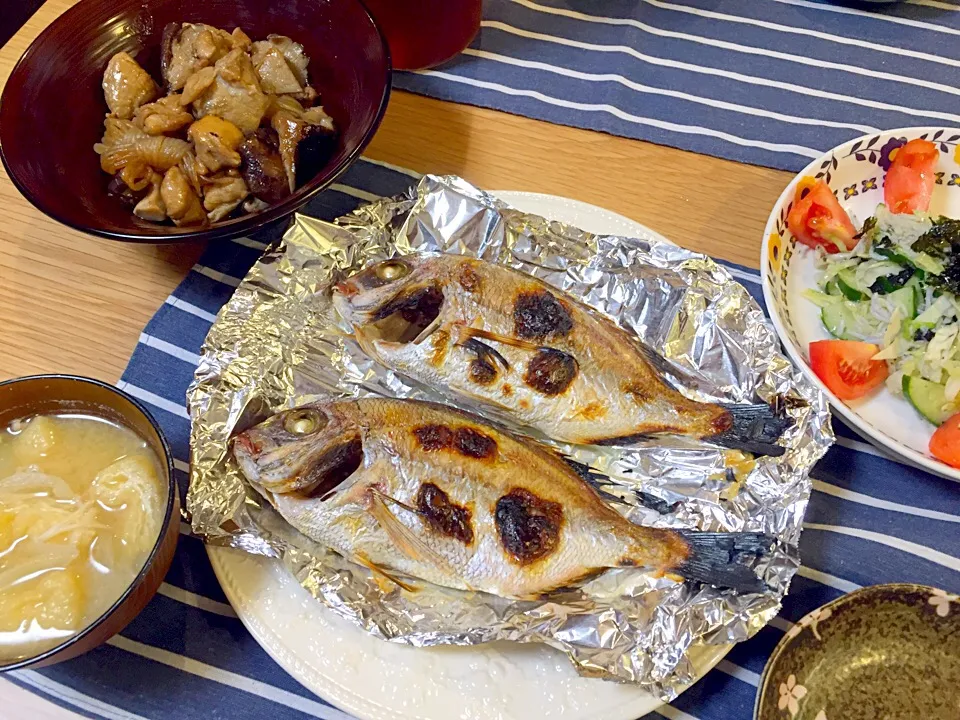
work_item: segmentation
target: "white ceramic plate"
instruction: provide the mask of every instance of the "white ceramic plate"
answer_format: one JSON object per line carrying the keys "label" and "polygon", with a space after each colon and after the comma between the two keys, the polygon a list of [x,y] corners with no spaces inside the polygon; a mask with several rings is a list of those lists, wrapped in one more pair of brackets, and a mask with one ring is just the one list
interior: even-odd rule
{"label": "white ceramic plate", "polygon": [[[253,637],[293,677],[317,695],[364,720],[541,720],[562,717],[566,720],[634,720],[662,705],[658,699],[634,687],[578,676],[564,654],[545,646],[497,643],[467,648],[443,647],[421,649],[380,641],[340,618],[311,597],[277,561],[229,549],[208,547],[211,562],[229,601]],[[517,208],[597,233],[624,235],[666,241],[662,236],[618,214],[579,201],[532,193],[495,191],[495,195]],[[730,646],[708,646],[691,654],[699,678],[728,653]]]}
{"label": "white ceramic plate", "polygon": [[901,396],[894,395],[884,388],[867,399],[846,404],[831,393],[808,366],[808,350],[810,342],[831,338],[820,321],[820,309],[800,295],[805,289],[815,287],[817,280],[814,251],[796,242],[786,228],[786,219],[800,178],[810,175],[825,179],[857,226],[872,215],[877,205],[883,201],[884,166],[898,143],[917,138],[935,139],[941,150],[930,212],[960,219],[960,129],[940,128],[906,128],[865,136],[837,147],[809,165],[786,188],[771,213],[765,230],[761,262],[764,295],[770,315],[789,356],[829,397],[833,408],[842,418],[880,448],[896,457],[941,476],[960,481],[960,470],[953,469],[932,458],[927,449],[934,428]]}

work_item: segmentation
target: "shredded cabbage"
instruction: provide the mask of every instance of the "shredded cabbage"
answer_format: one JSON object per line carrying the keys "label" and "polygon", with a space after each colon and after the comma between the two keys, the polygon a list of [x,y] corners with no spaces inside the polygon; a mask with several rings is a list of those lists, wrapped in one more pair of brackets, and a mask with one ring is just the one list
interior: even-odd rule
{"label": "shredded cabbage", "polygon": [[[817,248],[818,287],[804,292],[802,296],[821,309],[826,328],[837,337],[878,343],[881,348],[874,359],[887,361],[890,371],[886,386],[892,393],[901,394],[904,376],[920,377],[944,385],[946,397],[951,404],[960,397],[960,300],[940,278],[951,265],[949,250],[944,258],[914,249],[913,245],[939,221],[925,213],[893,214],[881,203],[873,216],[864,226],[860,242],[849,252],[829,254]],[[929,243],[916,245],[926,250]]]}

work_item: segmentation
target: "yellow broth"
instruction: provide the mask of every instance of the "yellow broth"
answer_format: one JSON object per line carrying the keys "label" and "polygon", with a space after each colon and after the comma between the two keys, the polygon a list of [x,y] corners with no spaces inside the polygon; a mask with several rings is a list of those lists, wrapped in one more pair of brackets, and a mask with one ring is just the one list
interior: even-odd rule
{"label": "yellow broth", "polygon": [[167,497],[157,456],[134,432],[99,418],[70,415],[48,415],[17,421],[0,431],[0,664],[35,655],[56,645],[90,625],[118,599],[138,574],[159,535]]}

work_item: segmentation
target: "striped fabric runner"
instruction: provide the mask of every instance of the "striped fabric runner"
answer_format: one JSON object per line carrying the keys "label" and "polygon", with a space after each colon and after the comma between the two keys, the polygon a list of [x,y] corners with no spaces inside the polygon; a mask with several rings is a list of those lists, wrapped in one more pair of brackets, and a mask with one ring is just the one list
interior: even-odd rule
{"label": "striped fabric runner", "polygon": [[850,7],[838,0],[578,0],[485,0],[482,30],[472,47],[456,60],[434,71],[396,74],[395,87],[434,97],[492,108],[572,126],[589,128],[752,164],[797,171],[830,148],[862,134],[905,126],[960,126],[960,0],[910,0],[892,5]]}
{"label": "striped fabric runner", "polygon": [[[960,593],[960,487],[885,458],[837,421],[839,441],[818,467],[801,546],[803,565],[785,601],[782,614],[754,638],[736,647],[718,667],[669,706],[647,717],[694,720],[749,720],[764,662],[786,629],[810,610],[860,586],[895,581],[918,582]],[[236,618],[216,580],[200,541],[183,535],[172,568],[158,596],[131,625],[107,645],[77,659],[50,668],[12,673],[13,681],[83,715],[121,720],[247,718],[348,720],[348,716],[306,691],[267,656]],[[188,473],[189,422],[184,400],[208,326],[272,237],[259,237],[214,244],[147,325],[120,385],[150,406],[171,444],[182,489],[187,487]],[[328,220],[348,212],[365,199],[399,193],[416,180],[411,173],[363,159],[307,208],[308,213]],[[762,303],[758,273],[752,269],[728,265],[732,273]]]}

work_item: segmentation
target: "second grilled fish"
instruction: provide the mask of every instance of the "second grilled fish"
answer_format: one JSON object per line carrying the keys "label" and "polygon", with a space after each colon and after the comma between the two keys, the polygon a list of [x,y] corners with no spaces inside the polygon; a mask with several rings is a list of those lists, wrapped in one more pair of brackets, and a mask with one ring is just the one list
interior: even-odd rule
{"label": "second grilled fish", "polygon": [[612,567],[643,567],[742,591],[763,591],[765,583],[739,559],[764,555],[772,539],[757,533],[705,533],[643,527],[629,522],[606,503],[563,459],[545,447],[487,425],[474,416],[430,403],[404,400],[362,399],[315,404],[283,412],[236,437],[232,448],[244,474],[297,530],[349,558],[389,577],[394,571],[452,588],[483,591],[511,598],[530,598],[583,580]]}
{"label": "second grilled fish", "polygon": [[783,453],[774,443],[784,427],[768,406],[724,406],[693,401],[665,383],[651,361],[659,358],[613,321],[538,279],[506,267],[458,255],[438,254],[400,257],[373,266],[334,286],[334,304],[340,314],[351,324],[361,348],[379,362],[434,388],[461,394],[510,412],[515,418],[557,440],[585,444],[615,444],[651,434],[670,433],[710,439],[729,446],[769,454]]}

